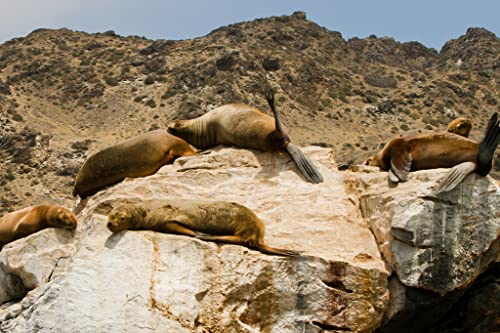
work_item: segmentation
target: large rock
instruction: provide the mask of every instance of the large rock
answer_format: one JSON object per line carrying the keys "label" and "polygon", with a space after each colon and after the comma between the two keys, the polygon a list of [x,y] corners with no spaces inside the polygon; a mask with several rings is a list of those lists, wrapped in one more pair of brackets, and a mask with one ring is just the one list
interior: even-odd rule
{"label": "large rock", "polygon": [[[389,299],[387,284],[388,272],[377,248],[377,244],[359,211],[357,198],[345,192],[343,174],[337,171],[330,149],[310,148],[304,150],[318,165],[325,179],[323,184],[315,185],[307,183],[298,175],[289,157],[253,151],[225,148],[201,155],[181,159],[150,177],[125,181],[92,197],[87,207],[79,216],[79,224],[75,235],[57,230],[45,230],[5,246],[0,255],[0,281],[6,278],[21,285],[19,295],[31,289],[21,301],[3,295],[4,305],[0,306],[0,332],[151,332],[305,332],[338,331],[370,332],[380,325]],[[304,251],[300,257],[290,258],[265,255],[242,246],[214,244],[187,237],[147,231],[129,231],[113,235],[106,229],[106,213],[119,202],[147,198],[186,198],[236,201],[253,209],[266,225],[265,242],[272,246]],[[3,282],[0,286],[0,296],[5,294]]]}
{"label": "large rock", "polygon": [[[471,175],[453,191],[436,196],[431,194],[438,180],[446,174],[447,170],[431,170],[412,173],[409,182],[393,187],[387,185],[387,173],[381,173],[374,168],[356,166],[354,170],[363,172],[347,173],[346,177],[349,191],[360,195],[360,208],[375,236],[382,254],[394,274],[389,281],[390,301],[380,333],[406,332],[411,333],[427,332],[441,322],[437,332],[454,331],[460,324],[464,333],[474,325],[478,327],[492,327],[498,320],[497,312],[485,310],[466,299],[478,288],[482,288],[483,283],[474,283],[475,279],[499,260],[500,208],[500,192],[497,184],[490,178]],[[494,282],[489,290],[493,296],[499,287]],[[463,317],[472,318],[461,322],[456,311],[462,311]]]}
{"label": "large rock", "polygon": [[500,192],[497,184],[489,177],[482,177],[472,174],[465,179],[463,183],[452,191],[435,196],[431,193],[438,180],[446,174],[447,170],[426,170],[412,173],[410,181],[392,188],[387,185],[387,173],[376,172],[376,168],[364,167],[364,172],[351,173],[349,182],[360,194],[360,208],[376,238],[383,256],[404,285],[428,290],[441,294],[466,287],[491,264],[499,259],[500,233]]}

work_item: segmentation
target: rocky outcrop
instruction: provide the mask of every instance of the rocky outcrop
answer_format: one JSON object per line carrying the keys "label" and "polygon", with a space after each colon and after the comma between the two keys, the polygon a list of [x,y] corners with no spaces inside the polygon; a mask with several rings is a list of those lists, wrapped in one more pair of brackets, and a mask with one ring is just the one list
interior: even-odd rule
{"label": "rocky outcrop", "polygon": [[[7,245],[0,254],[0,332],[94,332],[98,331],[127,332],[165,331],[170,332],[307,332],[345,331],[360,332],[394,332],[402,321],[419,322],[418,313],[432,313],[436,319],[447,316],[449,311],[471,286],[473,280],[498,259],[499,211],[500,190],[491,179],[471,176],[455,191],[435,197],[430,196],[430,189],[445,171],[437,170],[412,173],[410,181],[395,188],[387,187],[387,174],[363,167],[356,171],[338,172],[330,149],[309,146],[303,150],[317,164],[325,179],[325,183],[314,185],[303,181],[287,156],[230,148],[218,148],[199,155],[180,159],[150,177],[128,180],[94,195],[80,215],[76,232],[48,229]],[[146,231],[129,231],[113,235],[106,228],[106,214],[117,204],[148,198],[181,198],[223,200],[238,202],[252,209],[266,224],[265,242],[272,246],[303,251],[299,257],[288,258],[265,255],[242,246],[217,244],[182,236]],[[422,325],[415,325],[415,332],[425,332]]]}
{"label": "rocky outcrop", "polygon": [[[79,217],[79,225],[75,235],[52,230],[46,230],[6,246],[0,255],[4,273],[21,280],[24,287],[31,291],[20,301],[4,305],[0,312],[0,331],[23,332],[35,330],[57,332],[135,331],[204,332],[319,332],[323,330],[371,332],[380,324],[389,299],[387,287],[387,271],[379,253],[376,242],[360,214],[354,201],[345,193],[342,174],[337,171],[330,150],[321,148],[310,148],[305,151],[318,163],[326,181],[319,185],[312,185],[302,180],[287,157],[253,151],[233,149],[220,149],[191,158],[178,160],[174,165],[165,167],[154,176],[126,181],[94,196]],[[254,210],[266,224],[266,243],[273,246],[303,251],[301,256],[294,258],[268,256],[241,246],[216,244],[181,236],[163,234],[150,231],[126,232],[113,236],[106,228],[106,213],[119,202],[153,197],[228,200],[238,202]],[[48,247],[39,247],[40,243],[52,244]]]}
{"label": "rocky outcrop", "polygon": [[[473,286],[475,279],[492,265],[499,261],[500,231],[500,194],[498,186],[491,178],[471,175],[453,191],[435,196],[431,192],[436,183],[448,171],[444,170],[423,171],[412,173],[412,179],[393,188],[388,187],[386,173],[379,173],[374,167],[354,167],[358,172],[347,174],[347,182],[355,192],[359,193],[361,210],[376,238],[382,255],[393,273],[389,283],[391,299],[381,332],[427,332],[449,312],[462,298],[467,289]],[[487,316],[487,320],[494,318],[494,314]]]}
{"label": "rocky outcrop", "polygon": [[492,75],[498,78],[498,70],[500,58],[499,52],[500,50],[500,42],[495,33],[483,28],[469,28],[464,35],[446,42],[439,54],[439,65],[442,67],[458,69],[472,69],[478,71],[491,71]]}

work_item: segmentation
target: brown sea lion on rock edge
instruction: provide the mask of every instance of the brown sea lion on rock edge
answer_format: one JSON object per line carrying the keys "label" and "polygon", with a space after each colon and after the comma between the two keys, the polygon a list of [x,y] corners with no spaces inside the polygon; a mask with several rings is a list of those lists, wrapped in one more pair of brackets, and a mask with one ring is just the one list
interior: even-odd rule
{"label": "brown sea lion on rock edge", "polygon": [[295,256],[300,252],[269,247],[263,241],[265,230],[264,224],[251,210],[244,206],[233,202],[176,200],[147,200],[137,204],[123,204],[112,210],[108,217],[109,221],[107,226],[114,233],[124,230],[148,230],[185,235],[194,237],[204,240],[229,243],[246,246],[268,254],[288,256]]}
{"label": "brown sea lion on rock edge", "polygon": [[275,107],[274,94],[270,94],[266,98],[274,115],[274,119],[255,108],[244,104],[227,104],[213,110],[200,117],[190,120],[177,120],[168,126],[169,132],[184,139],[197,148],[204,149],[219,145],[232,145],[237,147],[254,149],[271,152],[286,151],[295,163],[306,180],[312,183],[323,183],[323,178],[312,162],[303,154],[299,148],[291,143],[286,128],[282,125]]}
{"label": "brown sea lion on rock edge", "polygon": [[96,193],[106,187],[117,183],[123,180],[127,177],[132,178],[149,176],[157,172],[162,166],[173,163],[176,158],[183,156],[190,156],[196,154],[196,151],[190,147],[188,143],[181,139],[168,133],[164,130],[155,130],[137,136],[115,145],[106,148],[90,156],[85,162],[78,172],[74,185],[73,196],[79,195],[83,199]]}
{"label": "brown sea lion on rock edge", "polygon": [[498,113],[494,113],[489,120],[484,137],[479,144],[467,138],[447,132],[429,133],[408,137],[396,138],[387,143],[384,148],[367,161],[367,165],[376,166],[385,171],[389,171],[389,178],[392,182],[407,181],[409,172],[419,170],[439,168],[452,168],[440,183],[435,193],[453,190],[469,173],[474,172],[482,176],[486,176],[491,171],[494,153],[500,141],[500,127],[498,117]]}
{"label": "brown sea lion on rock edge", "polygon": [[8,213],[0,218],[0,250],[3,245],[36,232],[43,229],[51,227],[60,228],[71,230],[75,229],[77,225],[77,220],[74,214],[70,211],[60,206],[44,205],[40,205],[24,208],[24,209]]}
{"label": "brown sea lion on rock edge", "polygon": [[447,128],[447,132],[453,133],[467,138],[469,135],[472,128],[472,121],[466,118],[460,117],[450,122]]}

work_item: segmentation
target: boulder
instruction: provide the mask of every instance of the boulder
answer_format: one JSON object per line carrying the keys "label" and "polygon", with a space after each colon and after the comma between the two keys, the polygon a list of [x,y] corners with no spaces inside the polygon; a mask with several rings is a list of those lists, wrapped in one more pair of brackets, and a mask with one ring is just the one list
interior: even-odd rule
{"label": "boulder", "polygon": [[[0,254],[0,280],[7,278],[18,284],[25,298],[3,296],[0,312],[0,331],[17,332],[148,332],[153,331],[176,332],[307,332],[338,331],[371,332],[380,325],[389,299],[387,284],[388,273],[373,236],[359,210],[357,200],[345,191],[343,174],[337,170],[330,148],[309,147],[303,150],[317,164],[325,179],[324,183],[316,185],[304,182],[288,156],[233,148],[217,148],[206,153],[178,160],[150,177],[128,180],[94,195],[79,216],[79,224],[75,234],[59,230],[48,229],[6,245]],[[266,255],[242,246],[206,242],[188,237],[148,231],[127,231],[114,235],[106,228],[107,212],[121,202],[150,198],[169,199],[176,198],[236,201],[252,209],[264,221],[266,228],[265,242],[272,246],[303,251],[300,256],[290,258]],[[0,295],[6,291],[3,282],[0,286]]]}
{"label": "boulder", "polygon": [[350,173],[347,181],[360,194],[360,208],[376,238],[382,254],[389,266],[404,285],[429,290],[443,295],[453,290],[465,288],[490,265],[499,259],[500,233],[500,194],[499,187],[493,179],[471,174],[453,191],[433,195],[432,191],[438,180],[446,174],[446,169],[426,170],[411,173],[411,180],[393,187],[388,186],[387,173],[380,173],[375,167],[362,167],[365,172]]}

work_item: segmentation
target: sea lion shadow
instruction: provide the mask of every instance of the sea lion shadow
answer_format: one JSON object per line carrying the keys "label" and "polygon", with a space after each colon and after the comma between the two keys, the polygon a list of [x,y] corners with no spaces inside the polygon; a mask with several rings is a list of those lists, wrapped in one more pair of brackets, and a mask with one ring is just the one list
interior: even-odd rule
{"label": "sea lion shadow", "polygon": [[391,181],[389,177],[387,177],[387,183],[389,188],[396,188],[398,186],[399,182],[395,182]]}
{"label": "sea lion shadow", "polygon": [[[270,152],[262,152],[258,151],[250,150],[254,155],[257,161],[260,166],[259,172],[255,176],[256,179],[270,179],[280,175],[280,173],[291,169],[301,177],[303,177],[295,165],[290,157],[278,153]],[[269,158],[268,154],[273,154],[272,158]],[[288,167],[290,163],[293,166]]]}
{"label": "sea lion shadow", "polygon": [[58,242],[63,245],[69,244],[75,240],[76,233],[76,229],[72,230],[67,230],[59,228],[55,228],[55,232],[54,233]]}
{"label": "sea lion shadow", "polygon": [[126,232],[127,231],[122,231],[118,233],[113,233],[106,239],[105,243],[105,247],[109,249],[114,249],[116,246],[124,236]]}

